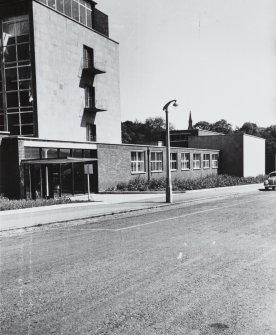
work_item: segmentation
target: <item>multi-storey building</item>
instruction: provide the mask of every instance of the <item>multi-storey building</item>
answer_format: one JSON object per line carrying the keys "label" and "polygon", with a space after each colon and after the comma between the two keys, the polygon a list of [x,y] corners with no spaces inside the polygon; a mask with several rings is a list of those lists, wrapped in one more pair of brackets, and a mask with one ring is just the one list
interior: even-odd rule
{"label": "multi-storey building", "polygon": [[[121,130],[118,43],[109,38],[108,17],[97,9],[93,0],[0,0],[0,42],[1,64],[0,89],[0,192],[10,197],[48,197],[87,192],[89,179],[91,192],[103,191],[119,182],[126,181],[136,177],[151,178],[165,175],[164,147],[121,145]],[[218,150],[182,149],[172,149],[171,168],[175,177],[182,175],[190,177],[217,173]]]}

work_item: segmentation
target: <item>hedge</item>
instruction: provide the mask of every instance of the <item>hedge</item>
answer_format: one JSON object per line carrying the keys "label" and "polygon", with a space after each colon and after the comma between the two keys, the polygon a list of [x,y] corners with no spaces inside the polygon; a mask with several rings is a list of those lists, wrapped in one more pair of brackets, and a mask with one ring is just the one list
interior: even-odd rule
{"label": "hedge", "polygon": [[[172,186],[174,191],[180,191],[201,189],[232,186],[251,184],[259,183],[264,182],[265,176],[261,175],[256,177],[238,177],[226,175],[211,175],[209,176],[201,177],[193,179],[179,178],[175,178],[172,182]],[[116,184],[116,187],[108,189],[107,191],[161,191],[165,190],[166,184],[166,178],[162,178],[154,179],[154,178],[149,181],[143,178],[138,177],[128,182]]]}
{"label": "hedge", "polygon": [[55,205],[71,203],[71,202],[70,198],[47,199],[28,200],[24,199],[20,200],[11,200],[2,196],[0,198],[0,211],[9,210],[38,207]]}

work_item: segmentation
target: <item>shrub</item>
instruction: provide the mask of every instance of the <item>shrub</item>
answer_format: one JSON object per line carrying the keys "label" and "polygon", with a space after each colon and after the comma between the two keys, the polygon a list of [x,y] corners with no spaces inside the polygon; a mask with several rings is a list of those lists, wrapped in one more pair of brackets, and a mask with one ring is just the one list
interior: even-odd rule
{"label": "shrub", "polygon": [[28,200],[24,199],[18,200],[11,200],[2,196],[1,198],[0,196],[0,211],[18,209],[29,208],[45,206],[49,206],[54,205],[71,203],[71,202],[70,198],[47,199]]}
{"label": "shrub", "polygon": [[[264,181],[265,177],[261,175],[256,177],[238,177],[226,175],[209,175],[209,176],[194,178],[196,179],[177,178],[173,179],[172,184],[174,192],[175,191],[193,190],[220,187],[224,187],[242,185],[260,183]],[[148,181],[143,178],[138,177],[126,183],[120,183],[115,187],[107,191],[148,191],[146,190],[158,191],[165,190],[166,184],[166,178],[162,177],[157,179],[154,178]]]}

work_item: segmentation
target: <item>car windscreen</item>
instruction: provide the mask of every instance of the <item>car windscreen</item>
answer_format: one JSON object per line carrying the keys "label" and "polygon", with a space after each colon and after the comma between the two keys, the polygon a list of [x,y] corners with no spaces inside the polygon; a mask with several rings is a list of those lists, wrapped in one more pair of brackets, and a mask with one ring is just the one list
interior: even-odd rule
{"label": "car windscreen", "polygon": [[276,171],[275,173],[272,173],[268,176],[271,177],[276,177]]}

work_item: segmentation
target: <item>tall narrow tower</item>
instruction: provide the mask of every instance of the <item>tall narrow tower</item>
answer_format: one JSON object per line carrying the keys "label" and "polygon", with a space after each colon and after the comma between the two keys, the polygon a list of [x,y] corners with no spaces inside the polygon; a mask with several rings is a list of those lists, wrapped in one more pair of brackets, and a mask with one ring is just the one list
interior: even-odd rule
{"label": "tall narrow tower", "polygon": [[189,119],[189,123],[188,130],[192,130],[193,128],[193,123],[191,114],[191,110],[190,112]]}

